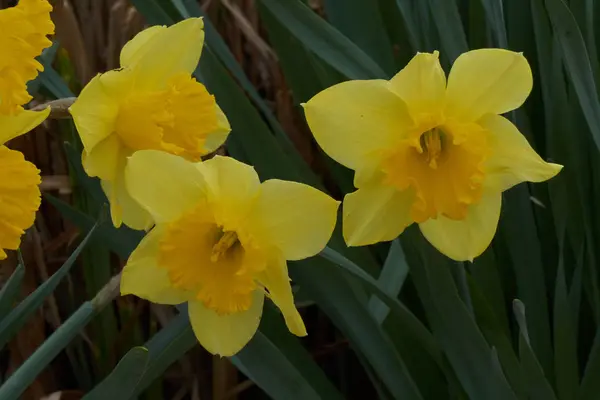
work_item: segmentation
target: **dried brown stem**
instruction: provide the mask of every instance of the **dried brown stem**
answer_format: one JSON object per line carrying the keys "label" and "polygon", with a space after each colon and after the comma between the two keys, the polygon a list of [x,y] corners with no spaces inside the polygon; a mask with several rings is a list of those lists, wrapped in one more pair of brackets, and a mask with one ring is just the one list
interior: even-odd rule
{"label": "dried brown stem", "polygon": [[76,99],[75,97],[64,98],[55,100],[40,104],[32,108],[32,111],[42,111],[48,107],[51,109],[50,114],[48,118],[53,119],[66,119],[71,118],[69,111],[69,107],[73,104]]}

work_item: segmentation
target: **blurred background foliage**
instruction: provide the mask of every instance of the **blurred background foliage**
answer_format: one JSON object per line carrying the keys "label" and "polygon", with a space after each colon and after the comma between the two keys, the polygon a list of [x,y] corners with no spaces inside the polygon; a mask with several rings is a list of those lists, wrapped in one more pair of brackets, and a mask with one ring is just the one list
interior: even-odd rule
{"label": "blurred background foliage", "polygon": [[[184,311],[118,295],[118,272],[142,235],[124,228],[114,229],[108,221],[104,198],[97,181],[86,176],[80,164],[81,147],[71,120],[50,120],[31,133],[10,143],[42,170],[44,200],[34,227],[25,236],[20,253],[0,267],[0,399],[219,399],[252,398],[305,399],[368,398],[397,399],[600,399],[600,211],[600,119],[598,46],[600,2],[591,0],[164,0],[54,0],[53,18],[57,26],[54,46],[41,55],[46,69],[29,87],[38,102],[75,96],[96,73],[117,68],[120,47],[147,25],[172,23],[191,16],[205,16],[206,43],[196,76],[204,82],[229,117],[233,131],[222,152],[255,166],[262,179],[275,177],[309,183],[339,198],[353,190],[351,173],[325,156],[312,140],[299,105],[324,88],[347,79],[391,78],[418,51],[440,50],[445,70],[461,52],[482,47],[501,47],[524,53],[533,68],[535,87],[525,106],[509,115],[541,156],[566,166],[558,177],[545,184],[520,185],[505,193],[499,230],[491,247],[473,263],[454,263],[436,252],[415,229],[408,229],[397,241],[364,248],[347,249],[338,230],[321,256],[289,265],[297,299],[310,336],[299,340],[288,333],[277,310],[268,304],[258,334],[242,352],[229,359],[212,357],[197,345]],[[14,5],[14,1],[0,0],[1,7]]]}

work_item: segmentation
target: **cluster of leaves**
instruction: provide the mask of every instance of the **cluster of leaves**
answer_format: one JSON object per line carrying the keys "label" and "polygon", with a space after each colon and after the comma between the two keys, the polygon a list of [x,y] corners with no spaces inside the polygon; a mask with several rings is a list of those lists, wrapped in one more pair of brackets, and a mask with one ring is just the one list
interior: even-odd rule
{"label": "cluster of leaves", "polygon": [[[472,48],[501,47],[523,52],[534,69],[535,89],[525,107],[509,116],[543,157],[565,165],[563,172],[547,184],[521,185],[505,193],[500,225],[492,246],[472,264],[455,263],[442,256],[427,244],[416,229],[409,229],[393,244],[354,249],[346,248],[338,230],[321,256],[290,264],[291,277],[303,293],[316,303],[348,340],[381,398],[422,399],[459,398],[486,399],[595,399],[600,391],[600,297],[597,256],[600,243],[600,215],[593,206],[600,197],[600,103],[597,89],[600,76],[595,21],[600,5],[592,0],[474,0],[324,0],[327,22],[300,0],[257,0],[260,17],[298,105],[324,88],[347,79],[389,78],[418,51],[440,50],[442,63],[447,69],[460,53]],[[196,75],[217,98],[233,126],[226,150],[234,157],[255,166],[262,179],[277,178],[304,182],[339,194],[352,191],[352,174],[322,155],[333,183],[325,188],[322,178],[309,168],[209,20],[205,18],[206,44]],[[267,306],[265,322],[249,345],[230,361],[273,398],[339,398],[343,397],[296,339],[281,333],[282,320]],[[20,266],[0,294],[0,346],[6,343],[67,272],[90,236],[101,238],[111,250],[124,260],[140,239],[139,234],[96,219],[104,200],[96,182],[83,174],[74,140],[66,147],[75,179],[87,192],[87,214],[53,198],[47,199],[89,235],[55,275],[12,311],[9,307],[23,271]],[[143,345],[130,350],[109,376],[85,398],[133,398],[144,390],[171,364],[197,343],[183,312]],[[93,301],[84,303],[0,388],[0,399],[16,399],[33,379],[112,298],[101,292]],[[196,0],[131,0],[150,24],[169,24],[186,17],[204,15]],[[34,85],[57,98],[73,96],[49,63]]]}

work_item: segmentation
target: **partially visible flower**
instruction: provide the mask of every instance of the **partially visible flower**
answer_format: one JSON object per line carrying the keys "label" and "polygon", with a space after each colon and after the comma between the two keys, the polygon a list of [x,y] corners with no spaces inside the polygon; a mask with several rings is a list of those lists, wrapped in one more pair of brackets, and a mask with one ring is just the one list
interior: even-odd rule
{"label": "partially visible flower", "polygon": [[41,54],[43,49],[49,47],[52,43],[46,36],[54,33],[54,25],[50,18],[52,7],[47,0],[20,0],[16,7],[0,10],[0,115],[14,115],[20,113],[23,109],[22,105],[26,104],[31,98],[27,91],[26,83],[37,76],[38,71],[43,71],[43,67],[35,58]]}
{"label": "partially visible flower", "polygon": [[416,222],[429,242],[444,254],[456,260],[472,260],[488,247],[496,231],[500,212],[502,192],[523,181],[540,182],[552,178],[563,166],[544,162],[510,121],[499,115],[520,107],[531,91],[533,83],[531,69],[522,54],[500,49],[483,49],[463,53],[454,64],[447,80],[438,60],[438,53],[420,53],[391,80],[369,80],[344,82],[322,91],[305,104],[305,112],[308,123],[318,143],[332,158],[355,171],[355,186],[359,189],[344,198],[343,232],[348,245],[359,246],[395,239],[408,225]]}
{"label": "partially visible flower", "polygon": [[200,343],[211,353],[229,356],[238,352],[252,338],[259,324],[265,295],[281,310],[290,331],[299,336],[306,335],[305,326],[295,306],[288,276],[286,260],[299,260],[315,255],[325,247],[335,226],[338,202],[308,185],[280,180],[267,180],[261,184],[254,168],[230,158],[217,156],[203,163],[193,163],[163,152],[145,149],[130,157],[125,173],[126,186],[133,198],[149,212],[157,225],[150,231],[130,257],[123,271],[121,286],[121,294],[133,294],[160,304],[176,304],[187,302],[192,327]]}
{"label": "partially visible flower", "polygon": [[114,225],[119,226],[122,222],[135,229],[145,229],[152,225],[151,216],[131,198],[125,187],[123,174],[127,157],[138,150],[147,149],[159,150],[180,156],[192,161],[199,161],[202,156],[214,151],[225,141],[230,130],[229,122],[208,90],[191,76],[199,61],[204,39],[203,23],[200,18],[191,18],[169,27],[155,26],[142,31],[123,47],[120,58],[121,68],[97,76],[86,86],[70,109],[71,113],[84,146],[83,165],[88,175],[99,177],[111,205],[111,214]]}
{"label": "partially visible flower", "polygon": [[15,7],[0,10],[0,259],[6,258],[5,249],[16,250],[20,244],[20,237],[33,223],[40,204],[40,192],[38,186],[40,182],[39,170],[32,164],[25,160],[22,153],[7,148],[4,144],[8,141],[29,131],[43,122],[50,112],[49,108],[40,112],[24,110],[23,106],[31,99],[26,86],[28,81],[34,79],[43,68],[35,59],[51,42],[46,36],[54,33],[54,27],[49,14],[52,8],[46,0],[21,0]]}

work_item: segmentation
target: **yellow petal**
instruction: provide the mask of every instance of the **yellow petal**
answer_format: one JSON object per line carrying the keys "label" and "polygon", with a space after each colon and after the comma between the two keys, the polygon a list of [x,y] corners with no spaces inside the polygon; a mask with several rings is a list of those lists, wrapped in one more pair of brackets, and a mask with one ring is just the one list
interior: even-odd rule
{"label": "yellow petal", "polygon": [[157,26],[152,26],[140,32],[132,39],[125,44],[122,49],[120,55],[120,63],[121,67],[129,67],[137,63],[142,56],[147,52],[150,47],[148,44],[153,37],[167,29],[167,26],[155,25]]}
{"label": "yellow petal", "polygon": [[383,80],[358,80],[344,82],[333,86],[317,94],[304,105],[305,115],[309,126],[317,142],[330,157],[349,168],[356,170],[373,163],[378,158],[380,150],[388,148],[396,141],[402,138],[412,124],[406,105],[399,96],[392,91],[390,83]]}
{"label": "yellow petal", "polygon": [[201,345],[208,351],[213,354],[217,354],[223,356],[232,356],[241,350],[251,339],[257,331],[262,313],[264,300],[264,294],[262,290],[258,290],[254,292],[251,306],[247,311],[223,315],[219,315],[214,311],[205,307],[203,303],[198,301],[190,301],[188,310],[191,324],[194,332]]}
{"label": "yellow petal", "polygon": [[392,187],[375,184],[371,184],[345,196],[343,206],[343,235],[348,246],[362,246],[395,239],[409,225],[413,222],[410,216],[410,210],[414,200],[414,193],[410,191],[399,191]]}
{"label": "yellow petal", "polygon": [[439,62],[439,54],[437,51],[433,53],[419,53],[408,63],[406,67],[399,72],[392,78],[390,82],[392,90],[398,94],[406,103],[413,117],[418,120],[425,118],[436,118],[442,110],[445,98],[446,86],[446,76]]}
{"label": "yellow petal", "polygon": [[253,167],[229,157],[216,156],[202,163],[197,163],[196,166],[203,176],[207,186],[207,196],[217,220],[224,230],[234,230],[243,223],[259,191],[260,181],[256,172]]}
{"label": "yellow petal", "polygon": [[12,139],[30,131],[42,123],[48,116],[50,112],[50,108],[48,107],[42,111],[37,112],[28,110],[19,111],[16,115],[0,115],[0,145],[3,144]]}
{"label": "yellow petal", "polygon": [[123,164],[125,155],[121,149],[121,144],[118,136],[113,134],[109,136],[94,147],[91,152],[87,153],[85,150],[82,155],[82,164],[87,174],[92,177],[98,177],[104,180],[114,180],[116,176],[120,163]]}
{"label": "yellow petal", "polygon": [[502,49],[481,49],[465,53],[457,58],[449,75],[447,89],[447,117],[464,122],[474,122],[486,113],[502,114],[520,107],[524,102],[531,91],[533,83],[532,72],[528,62],[522,54]]}
{"label": "yellow petal", "polygon": [[135,153],[129,158],[125,171],[125,181],[127,189],[130,195],[134,199],[150,213],[157,222],[177,220],[182,214],[200,203],[204,196],[204,181],[195,164],[177,156],[155,150],[143,150]]}
{"label": "yellow petal", "polygon": [[483,253],[490,244],[495,234],[499,218],[501,205],[501,193],[488,191],[484,193],[479,203],[469,207],[467,217],[463,220],[454,220],[441,216],[436,219],[430,219],[423,223],[419,224],[421,231],[427,240],[443,254],[457,261],[471,261],[476,257]]}
{"label": "yellow petal", "polygon": [[36,213],[40,205],[40,192],[39,188],[40,180],[39,170],[32,164],[25,160],[22,153],[9,149],[5,146],[0,146],[0,259],[6,258],[6,254],[2,249],[16,250],[20,244],[20,239],[25,230],[33,224]]}
{"label": "yellow petal", "polygon": [[504,191],[515,185],[525,181],[534,182],[542,182],[554,177],[562,169],[562,165],[545,162],[531,147],[525,137],[519,132],[518,128],[505,118],[497,115],[490,114],[485,116],[478,122],[484,129],[488,130],[490,147],[492,148],[492,153],[486,164],[486,185],[490,186],[499,191]]}
{"label": "yellow petal", "polygon": [[159,30],[150,36],[141,50],[142,54],[129,66],[134,70],[135,78],[135,87],[139,90],[156,90],[164,88],[171,77],[183,73],[189,75],[196,69],[202,49],[204,40],[203,22],[201,18],[188,18],[165,29]]}
{"label": "yellow petal", "polygon": [[145,236],[129,258],[126,265],[123,270],[120,287],[121,295],[132,294],[150,301],[161,304],[169,304],[173,305],[185,302],[194,297],[193,294],[175,288],[170,285],[167,269],[160,267],[157,263],[157,258],[159,251],[160,241],[165,229],[161,227],[156,227]]}
{"label": "yellow petal", "polygon": [[260,274],[259,281],[267,288],[270,298],[273,302],[281,311],[284,317],[287,326],[290,332],[297,336],[303,337],[307,335],[306,329],[302,319],[295,305],[286,263],[284,257],[278,257],[268,264],[267,268]]}
{"label": "yellow petal", "polygon": [[133,229],[140,230],[147,230],[152,226],[154,221],[150,213],[145,209],[136,201],[132,198],[126,189],[123,175],[124,171],[120,170],[114,181],[108,181],[102,180],[101,185],[110,203],[111,218],[114,226],[119,227],[124,224]]}
{"label": "yellow petal", "polygon": [[115,124],[119,110],[119,101],[125,97],[129,90],[130,86],[130,73],[125,70],[113,70],[94,77],[84,88],[74,103],[69,109],[85,149],[89,153],[97,144],[105,139],[115,131]]}
{"label": "yellow petal", "polygon": [[261,184],[260,194],[251,213],[248,226],[257,239],[263,242],[265,247],[274,246],[281,250],[286,260],[298,260],[313,256],[322,250],[329,240],[335,227],[339,202],[333,199],[326,194],[310,186],[294,182],[278,180],[269,180]]}
{"label": "yellow petal", "polygon": [[229,122],[226,116],[220,107],[215,102],[217,119],[218,128],[214,131],[208,134],[205,141],[204,146],[204,150],[206,154],[211,153],[217,150],[220,146],[224,144],[231,130]]}

